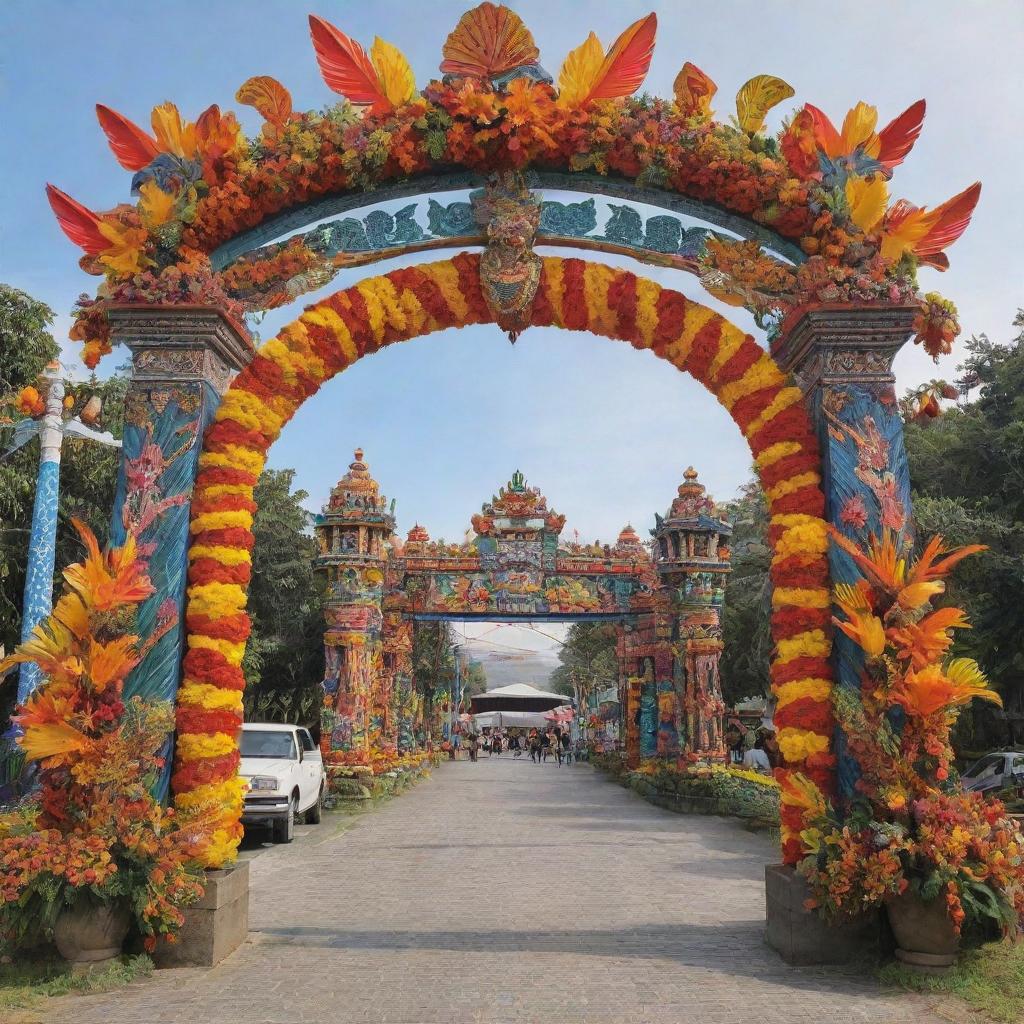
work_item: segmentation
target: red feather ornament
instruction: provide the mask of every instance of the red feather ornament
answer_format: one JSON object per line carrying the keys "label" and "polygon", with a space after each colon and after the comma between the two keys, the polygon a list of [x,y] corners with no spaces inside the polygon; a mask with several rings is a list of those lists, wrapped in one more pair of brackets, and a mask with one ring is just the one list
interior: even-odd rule
{"label": "red feather ornament", "polygon": [[389,110],[393,106],[382,90],[377,73],[369,57],[360,44],[323,19],[311,14],[309,20],[311,36],[322,76],[330,89],[344,96],[352,103],[372,106],[376,110]]}
{"label": "red feather ornament", "polygon": [[891,169],[901,163],[913,147],[921,133],[926,109],[925,99],[921,99],[915,103],[878,133],[879,143],[878,159],[886,168]]}
{"label": "red feather ornament", "polygon": [[152,162],[159,153],[158,145],[152,136],[118,112],[102,104],[96,104],[96,112],[99,123],[118,162],[123,168],[133,171],[141,170]]}
{"label": "red feather ornament", "polygon": [[70,240],[90,255],[97,255],[110,247],[111,243],[102,233],[100,229],[101,218],[95,213],[73,199],[65,193],[51,184],[47,184],[46,191],[48,200],[61,229]]}

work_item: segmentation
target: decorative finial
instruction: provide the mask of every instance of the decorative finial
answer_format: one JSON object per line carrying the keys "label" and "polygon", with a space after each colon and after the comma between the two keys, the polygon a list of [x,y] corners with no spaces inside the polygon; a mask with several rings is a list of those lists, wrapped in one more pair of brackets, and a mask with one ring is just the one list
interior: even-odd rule
{"label": "decorative finial", "polygon": [[691,464],[684,473],[684,478],[691,481],[697,479],[698,474]]}
{"label": "decorative finial", "polygon": [[355,461],[362,461],[364,456],[364,452],[361,447],[357,447],[354,452]]}

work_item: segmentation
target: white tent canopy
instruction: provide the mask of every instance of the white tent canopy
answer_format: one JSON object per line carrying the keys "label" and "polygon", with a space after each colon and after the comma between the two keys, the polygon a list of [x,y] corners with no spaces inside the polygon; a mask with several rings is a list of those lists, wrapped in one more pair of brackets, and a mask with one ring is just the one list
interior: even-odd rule
{"label": "white tent canopy", "polygon": [[547,698],[554,699],[567,704],[571,700],[565,695],[541,690],[531,684],[517,683],[490,690],[476,696],[483,698],[517,698],[528,699]]}

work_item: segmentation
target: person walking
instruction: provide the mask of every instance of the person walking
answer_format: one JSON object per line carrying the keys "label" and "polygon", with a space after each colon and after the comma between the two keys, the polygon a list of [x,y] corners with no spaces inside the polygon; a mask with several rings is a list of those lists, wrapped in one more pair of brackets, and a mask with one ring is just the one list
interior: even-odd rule
{"label": "person walking", "polygon": [[541,757],[542,743],[540,735],[535,727],[531,732],[529,740],[531,760],[535,763],[540,763]]}
{"label": "person walking", "polygon": [[472,732],[469,736],[469,756],[471,762],[476,762],[478,758],[479,738],[477,732]]}
{"label": "person walking", "polygon": [[492,754],[496,755],[500,757],[503,747],[503,740],[500,732],[493,734],[491,744]]}
{"label": "person walking", "polygon": [[562,732],[560,738],[560,764],[563,759],[568,765],[571,761],[570,731],[566,727]]}

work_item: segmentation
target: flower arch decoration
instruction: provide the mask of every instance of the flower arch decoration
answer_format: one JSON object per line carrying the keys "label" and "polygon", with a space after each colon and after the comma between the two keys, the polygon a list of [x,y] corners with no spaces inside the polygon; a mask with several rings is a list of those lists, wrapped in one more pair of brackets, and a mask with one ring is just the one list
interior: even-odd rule
{"label": "flower arch decoration", "polygon": [[[494,321],[480,284],[480,256],[463,252],[450,260],[397,270],[366,280],[312,306],[261,348],[229,387],[205,438],[192,504],[184,676],[178,696],[176,761],[172,780],[178,806],[191,807],[214,800],[226,808],[215,849],[223,849],[239,838],[240,798],[234,780],[238,763],[237,732],[241,723],[244,680],[240,666],[250,626],[245,607],[253,540],[254,488],[271,444],[307,397],[359,359],[388,345],[444,329]],[[786,762],[830,793],[833,769],[827,534],[817,438],[800,392],[761,345],[712,310],[630,272],[580,260],[547,257],[530,314],[530,324],[590,332],[654,352],[708,387],[736,422],[750,446],[770,506],[773,594],[772,630],[775,643],[771,677],[779,708],[775,718]],[[783,837],[785,858],[793,863],[801,849],[796,823]]]}
{"label": "flower arch decoration", "polygon": [[[606,51],[594,33],[566,56],[556,80],[545,71],[531,33],[507,7],[484,3],[466,13],[443,45],[442,75],[417,92],[413,70],[398,48],[378,38],[369,51],[319,16],[309,16],[313,46],[325,83],[344,99],[320,111],[298,112],[286,87],[267,75],[243,82],[235,100],[258,110],[264,121],[256,138],[246,138],[235,115],[212,104],[192,123],[170,102],[153,109],[150,132],[101,103],[96,112],[118,162],[131,172],[135,202],[98,214],[48,185],[50,202],[65,233],[85,251],[82,267],[105,278],[95,298],[81,300],[72,332],[90,366],[111,348],[106,305],[127,302],[216,302],[234,314],[271,308],[325,283],[345,263],[300,236],[225,264],[222,246],[260,227],[286,226],[281,219],[334,195],[369,193],[383,185],[467,173],[478,178],[509,170],[559,171],[571,178],[597,175],[695,201],[750,226],[752,236],[742,241],[710,233],[693,264],[709,292],[771,324],[806,302],[920,302],[917,337],[933,355],[947,351],[959,329],[955,307],[935,293],[919,294],[916,273],[920,264],[946,269],[945,249],[965,231],[980,195],[978,183],[930,210],[890,198],[888,182],[921,133],[926,104],[921,99],[879,130],[877,109],[858,101],[838,127],[819,108],[807,102],[785,121],[779,134],[766,134],[766,114],[795,93],[790,85],[773,75],[756,75],[739,90],[731,123],[714,119],[711,103],[718,88],[708,75],[688,61],[678,73],[670,100],[637,95],[652,60],[657,25],[654,13],[631,24]],[[761,243],[768,233],[799,257],[783,260]]]}

